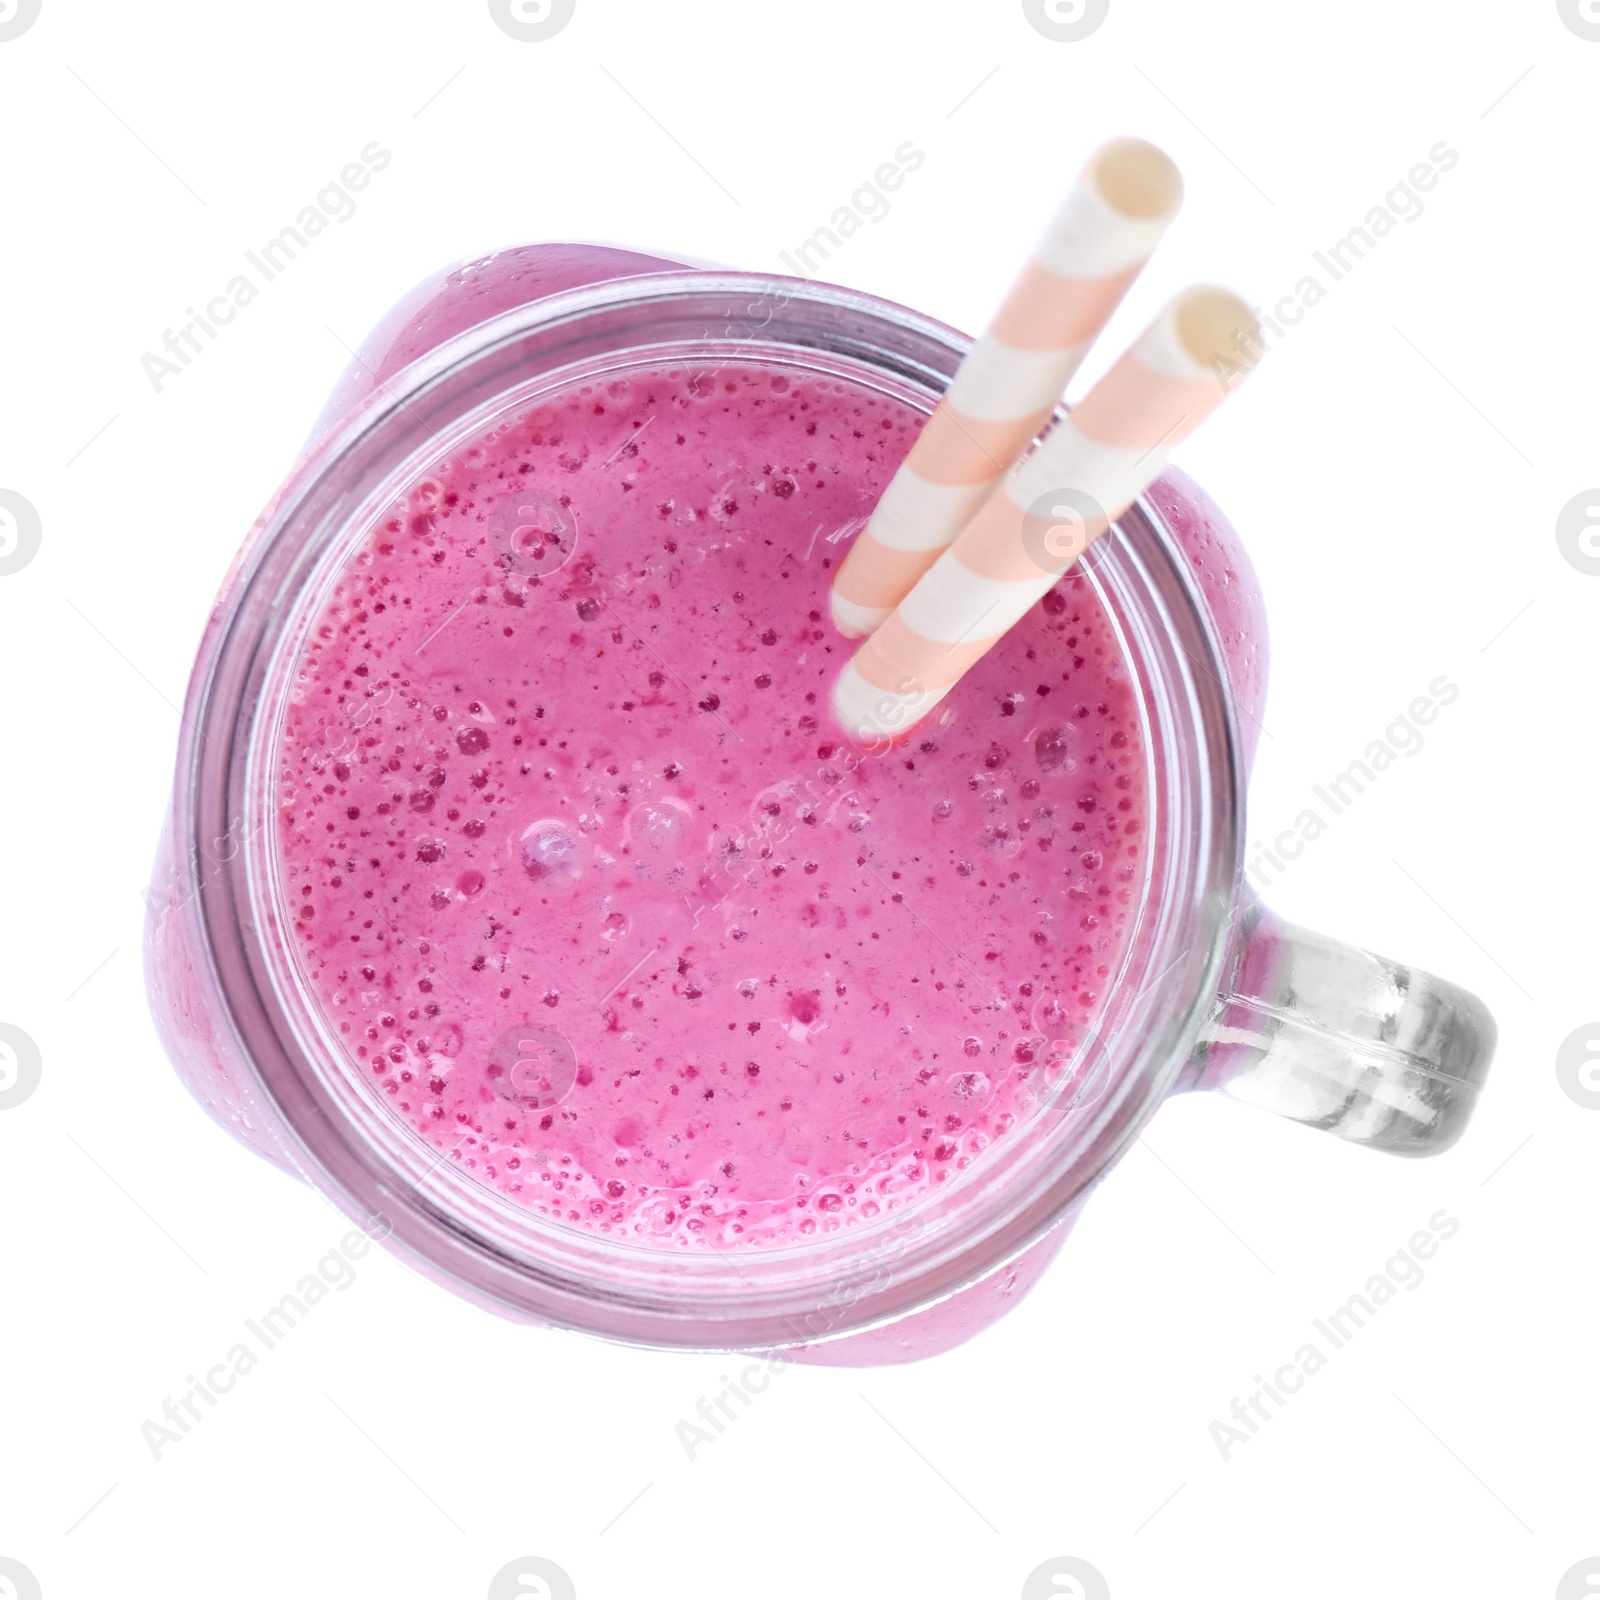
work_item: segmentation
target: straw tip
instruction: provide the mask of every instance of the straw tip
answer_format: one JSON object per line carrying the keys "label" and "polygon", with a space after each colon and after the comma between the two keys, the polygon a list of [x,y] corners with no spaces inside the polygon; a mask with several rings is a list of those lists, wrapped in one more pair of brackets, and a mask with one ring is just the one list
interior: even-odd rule
{"label": "straw tip", "polygon": [[1115,138],[1101,147],[1090,160],[1089,171],[1098,192],[1111,207],[1127,217],[1141,221],[1173,216],[1182,204],[1184,187],[1181,173],[1172,158],[1154,144],[1136,137]]}
{"label": "straw tip", "polygon": [[1250,306],[1234,292],[1217,286],[1201,285],[1177,295],[1171,306],[1172,321],[1179,345],[1196,366],[1211,373],[1225,369],[1247,371],[1254,366],[1263,348],[1259,321]]}

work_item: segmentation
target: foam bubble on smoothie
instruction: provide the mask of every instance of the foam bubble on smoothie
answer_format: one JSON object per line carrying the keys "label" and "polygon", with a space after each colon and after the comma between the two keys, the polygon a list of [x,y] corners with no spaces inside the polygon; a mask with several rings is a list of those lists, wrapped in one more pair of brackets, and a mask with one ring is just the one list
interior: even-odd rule
{"label": "foam bubble on smoothie", "polygon": [[577,835],[561,820],[543,820],[532,825],[521,838],[520,851],[523,868],[528,877],[536,882],[563,882],[577,877],[581,869],[580,845]]}
{"label": "foam bubble on smoothie", "polygon": [[684,802],[667,797],[644,802],[629,813],[626,835],[632,847],[656,855],[680,857],[685,851],[693,826],[693,812]]}

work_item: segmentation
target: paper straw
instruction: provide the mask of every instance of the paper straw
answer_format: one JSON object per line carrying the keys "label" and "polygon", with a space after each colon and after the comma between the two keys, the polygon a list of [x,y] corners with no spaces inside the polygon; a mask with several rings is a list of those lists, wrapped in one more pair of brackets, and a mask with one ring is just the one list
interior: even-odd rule
{"label": "paper straw", "polygon": [[834,624],[849,637],[865,636],[881,624],[982,504],[1055,408],[1067,384],[1176,214],[1182,199],[1182,177],[1168,156],[1144,140],[1119,139],[1097,150],[1056,215],[984,335],[972,346],[835,577],[831,599]]}
{"label": "paper straw", "polygon": [[834,711],[854,738],[877,739],[903,732],[927,714],[970,667],[1058,581],[1059,577],[1160,472],[1170,450],[1216,409],[1254,364],[1261,351],[1259,327],[1246,303],[1223,289],[1195,287],[1176,297],[1139,340],[993,492],[981,509],[846,667],[834,690]]}

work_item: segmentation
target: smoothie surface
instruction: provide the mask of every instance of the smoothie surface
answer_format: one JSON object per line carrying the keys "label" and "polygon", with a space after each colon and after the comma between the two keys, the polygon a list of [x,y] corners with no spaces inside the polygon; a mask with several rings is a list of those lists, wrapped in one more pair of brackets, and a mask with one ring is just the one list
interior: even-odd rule
{"label": "smoothie surface", "polygon": [[483,1183],[565,1225],[666,1248],[775,1246],[886,1215],[945,1183],[1032,1112],[1053,1040],[1081,1041],[1117,974],[1137,907],[1145,850],[1147,778],[1136,699],[1108,621],[1087,581],[1071,574],[975,668],[927,723],[885,753],[856,750],[829,724],[829,689],[852,648],[827,622],[831,572],[914,438],[922,416],[889,396],[775,365],[735,364],[712,371],[640,370],[575,386],[529,407],[441,460],[362,537],[310,626],[279,745],[278,871],[296,954],[329,1031],[375,1097]]}

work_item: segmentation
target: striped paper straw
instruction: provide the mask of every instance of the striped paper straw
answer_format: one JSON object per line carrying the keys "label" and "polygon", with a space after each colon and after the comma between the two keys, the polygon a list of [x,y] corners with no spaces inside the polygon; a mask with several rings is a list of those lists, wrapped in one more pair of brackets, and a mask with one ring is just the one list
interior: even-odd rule
{"label": "striped paper straw", "polygon": [[1258,359],[1261,349],[1257,320],[1243,301],[1223,289],[1195,287],[1176,297],[1140,339],[993,492],[973,519],[848,664],[834,690],[834,708],[845,728],[858,739],[880,739],[910,729],[1056,583],[1062,574],[1159,473],[1171,449],[1216,409]]}
{"label": "striped paper straw", "polygon": [[1176,214],[1182,199],[1182,177],[1168,156],[1144,140],[1120,139],[1103,146],[1089,162],[983,336],[973,345],[836,575],[832,590],[832,619],[845,636],[862,637],[879,626],[963,527],[1051,414],[1067,384]]}

